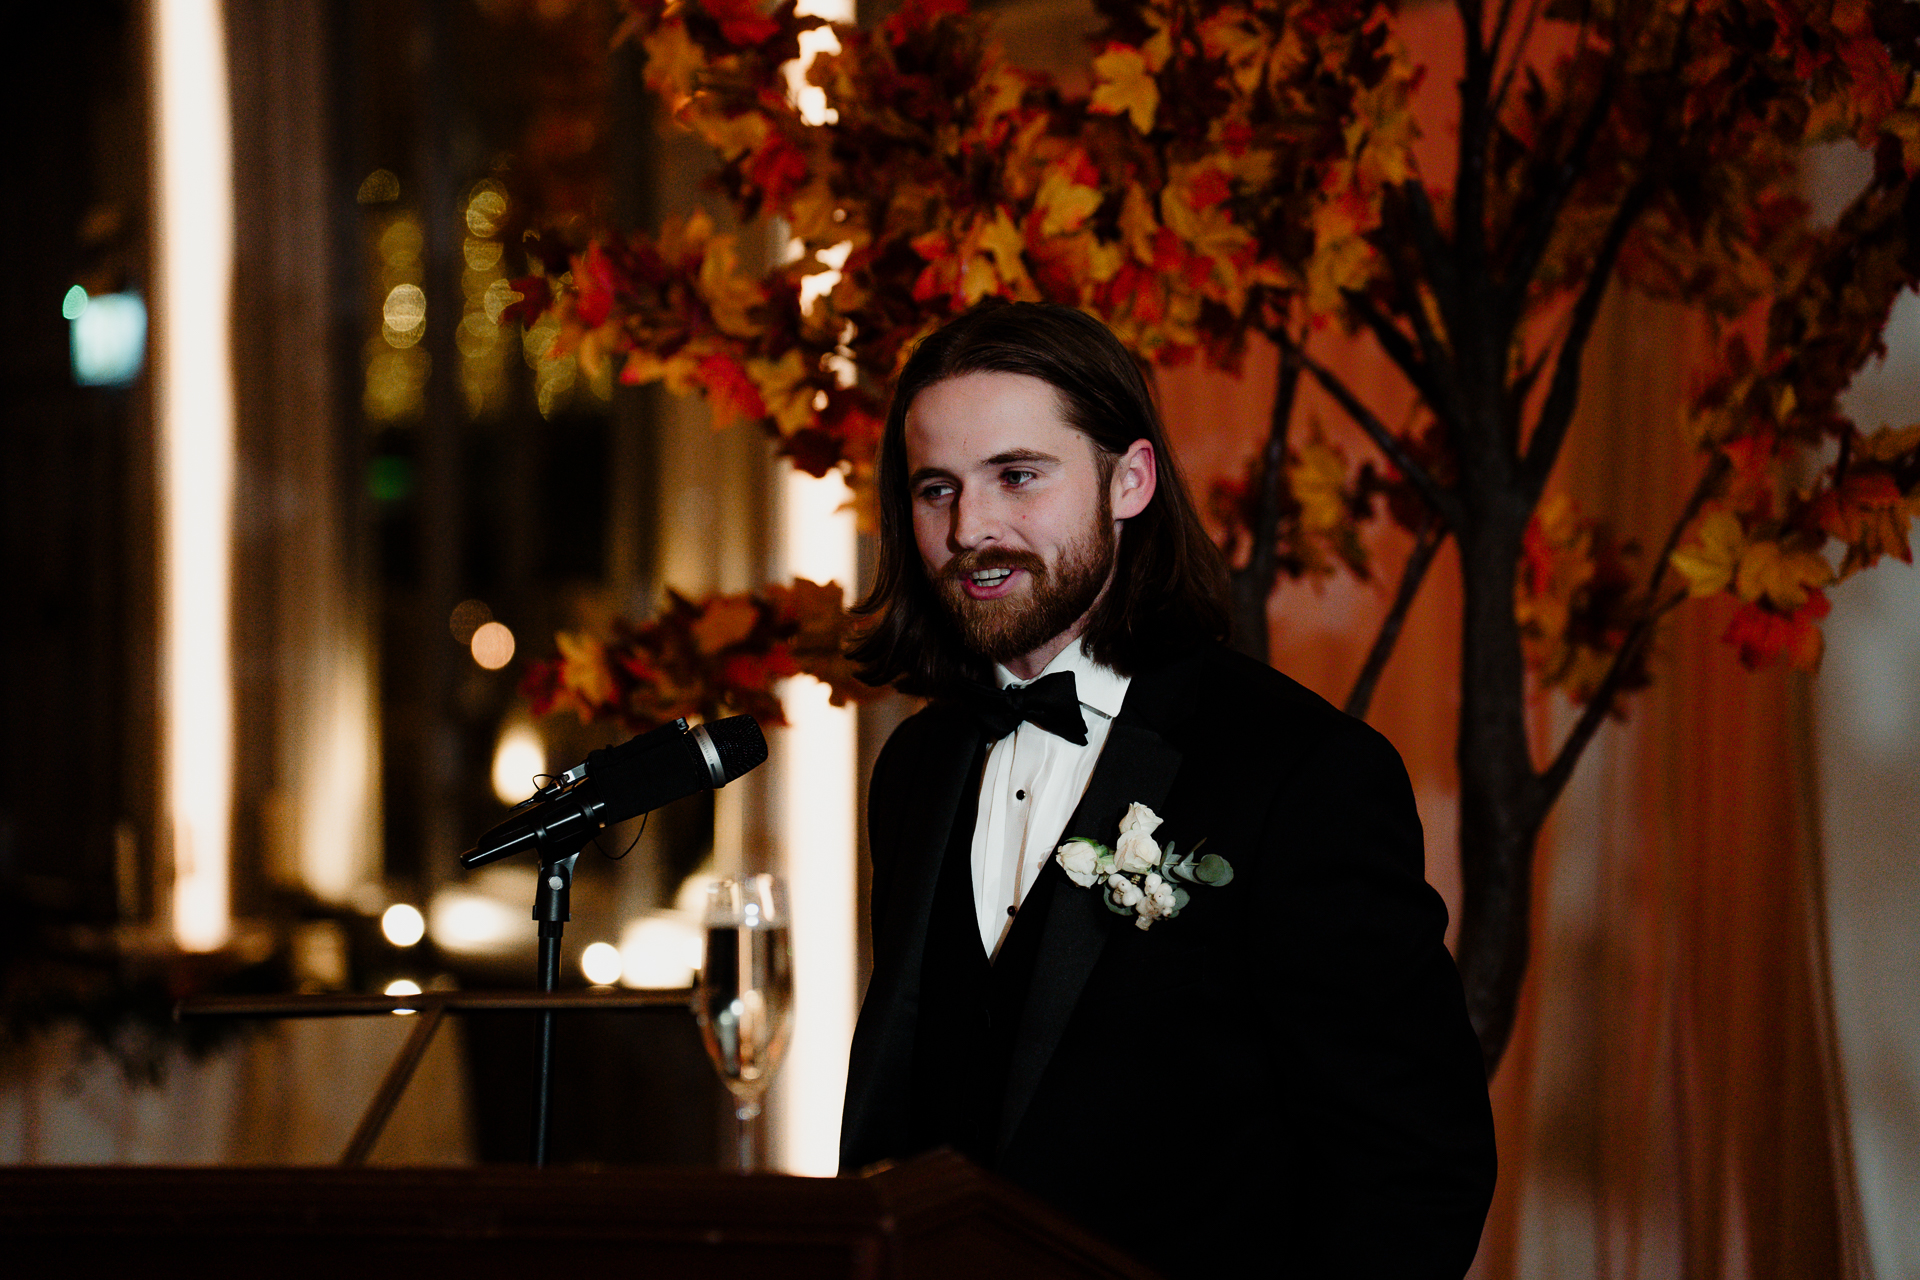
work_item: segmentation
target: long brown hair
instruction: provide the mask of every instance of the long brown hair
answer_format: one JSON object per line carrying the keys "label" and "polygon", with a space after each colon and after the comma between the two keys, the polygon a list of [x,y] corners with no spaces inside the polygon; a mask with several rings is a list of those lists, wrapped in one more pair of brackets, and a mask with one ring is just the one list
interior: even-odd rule
{"label": "long brown hair", "polygon": [[1156,458],[1156,490],[1146,509],[1122,524],[1114,582],[1094,610],[1081,640],[1094,660],[1130,675],[1157,651],[1202,637],[1223,638],[1227,629],[1227,573],[1223,557],[1204,529],[1174,460],[1148,382],[1132,356],[1103,324],[1078,310],[1052,304],[991,301],[969,311],[920,342],[897,380],[882,439],[878,462],[879,558],[873,591],[853,607],[854,615],[875,619],[847,650],[868,684],[897,684],[905,693],[938,694],[960,680],[987,680],[991,665],[964,646],[937,599],[919,555],[913,533],[904,436],[907,411],[918,394],[933,384],[973,372],[1015,373],[1041,379],[1059,392],[1067,422],[1092,440],[1107,471],[1135,440],[1149,440]]}

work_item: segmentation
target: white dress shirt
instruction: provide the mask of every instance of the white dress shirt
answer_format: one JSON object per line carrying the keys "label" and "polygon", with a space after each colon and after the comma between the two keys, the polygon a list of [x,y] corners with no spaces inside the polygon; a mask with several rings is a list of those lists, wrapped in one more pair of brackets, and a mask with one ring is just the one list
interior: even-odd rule
{"label": "white dress shirt", "polygon": [[[1013,921],[1009,908],[1017,908],[1060,843],[1067,823],[1082,797],[1131,680],[1092,661],[1077,642],[1065,648],[1040,674],[1072,671],[1087,732],[1088,743],[1080,746],[1026,721],[991,746],[986,759],[971,850],[971,865],[978,926],[987,955],[995,956]],[[1000,688],[1024,684],[1003,666],[995,665],[996,682]]]}

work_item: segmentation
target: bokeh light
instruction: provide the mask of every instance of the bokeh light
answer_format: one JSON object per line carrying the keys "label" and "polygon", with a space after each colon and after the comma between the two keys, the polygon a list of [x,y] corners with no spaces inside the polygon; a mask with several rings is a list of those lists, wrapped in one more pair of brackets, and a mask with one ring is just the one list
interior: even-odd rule
{"label": "bokeh light", "polygon": [[398,178],[390,170],[376,169],[367,175],[358,189],[356,199],[359,204],[389,203],[398,199],[401,193]]}
{"label": "bokeh light", "polygon": [[392,945],[403,948],[415,946],[423,937],[426,929],[425,920],[421,912],[414,906],[404,903],[397,903],[388,907],[381,917],[381,926],[383,934]]}
{"label": "bokeh light", "polygon": [[694,912],[658,911],[631,922],[622,932],[619,950],[622,962],[622,982],[629,987],[643,989],[675,989],[690,986],[702,956],[702,937],[696,923],[698,917]]}
{"label": "bokeh light", "polygon": [[588,981],[596,985],[609,986],[620,981],[623,967],[622,952],[607,942],[594,942],[585,948],[580,959],[581,969]]}
{"label": "bokeh light", "polygon": [[531,794],[535,788],[532,778],[546,771],[546,748],[535,726],[525,720],[512,722],[503,732],[496,748],[491,771],[492,785],[497,798],[504,804],[517,804]]}
{"label": "bokeh light", "polygon": [[476,631],[484,624],[493,620],[491,609],[485,602],[477,599],[467,599],[454,606],[449,618],[449,629],[455,641],[463,646],[470,645]]}
{"label": "bokeh light", "polygon": [[480,625],[474,632],[470,644],[471,652],[476,663],[488,670],[500,670],[512,659],[515,649],[515,639],[509,628],[495,620]]}

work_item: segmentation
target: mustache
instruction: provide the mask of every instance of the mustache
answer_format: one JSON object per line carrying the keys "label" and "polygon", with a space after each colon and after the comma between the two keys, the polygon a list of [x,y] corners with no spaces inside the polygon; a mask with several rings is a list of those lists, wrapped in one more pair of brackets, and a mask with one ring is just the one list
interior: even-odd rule
{"label": "mustache", "polygon": [[1034,552],[1011,549],[989,549],[980,551],[963,551],[950,560],[942,576],[956,580],[963,579],[983,570],[1004,568],[1026,570],[1036,576],[1044,575],[1046,571],[1045,561]]}

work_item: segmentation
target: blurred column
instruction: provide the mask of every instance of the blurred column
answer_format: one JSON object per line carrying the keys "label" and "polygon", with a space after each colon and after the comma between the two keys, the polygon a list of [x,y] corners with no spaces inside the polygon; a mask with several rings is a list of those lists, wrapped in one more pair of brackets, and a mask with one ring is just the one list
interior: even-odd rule
{"label": "blurred column", "polygon": [[234,426],[229,314],[232,273],[232,202],[225,30],[220,0],[155,0],[150,7],[153,93],[154,266],[153,373],[160,492],[162,788],[173,866],[171,928],[177,945],[192,952],[218,949],[230,937],[229,874],[232,768],[229,603]]}
{"label": "blurred column", "polygon": [[[825,685],[806,677],[787,680],[779,692],[790,726],[777,735],[779,864],[791,894],[796,991],[792,1039],[773,1111],[778,1166],[792,1173],[829,1176],[837,1171],[840,1117],[856,1007],[856,769],[858,724],[854,707],[831,707]],[[816,479],[788,467],[780,491],[783,576],[839,583],[851,597],[856,588],[856,531],[847,488],[837,473]],[[855,19],[853,0],[801,0],[797,11],[848,24]],[[813,124],[824,123],[824,96],[795,75],[792,90],[803,115]],[[790,68],[801,73],[816,53],[839,47],[829,31],[811,31],[802,35],[800,60]]]}

